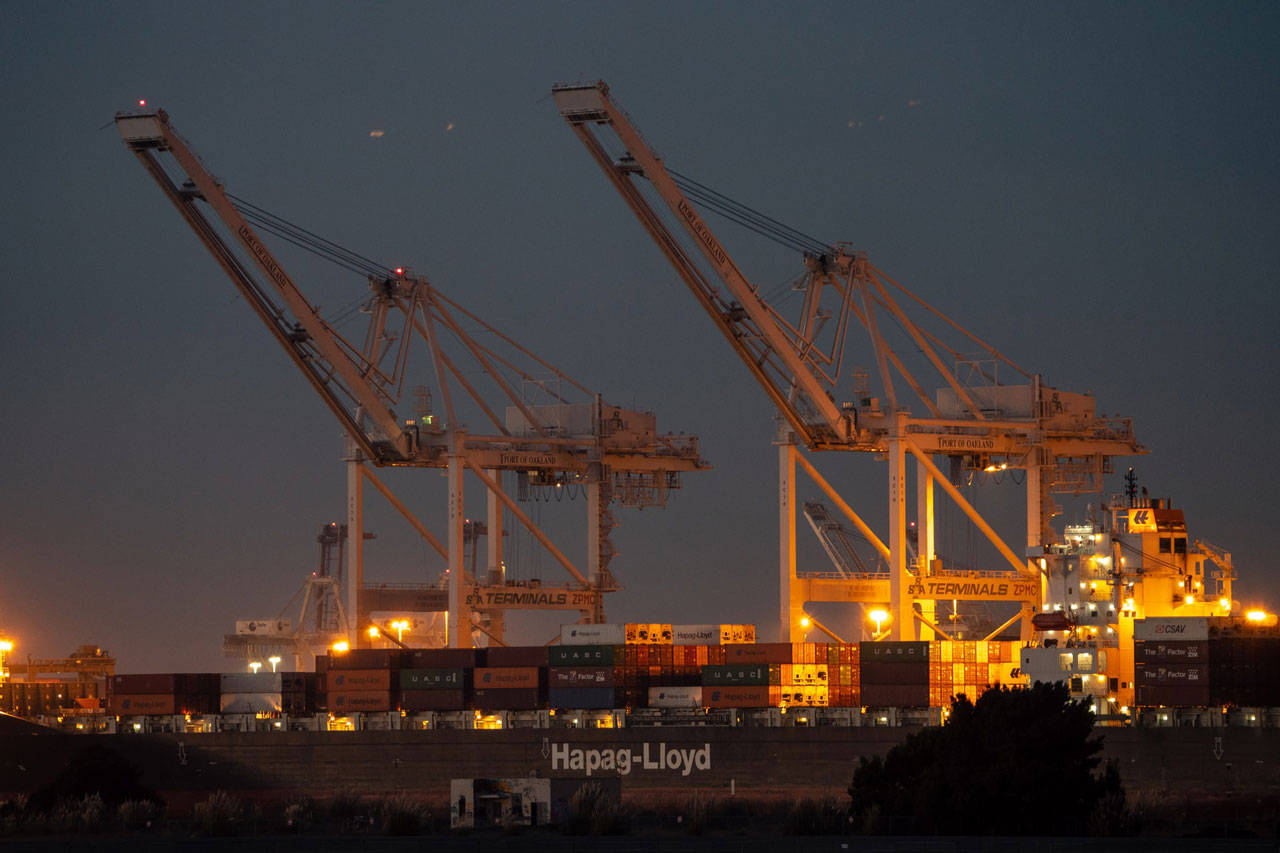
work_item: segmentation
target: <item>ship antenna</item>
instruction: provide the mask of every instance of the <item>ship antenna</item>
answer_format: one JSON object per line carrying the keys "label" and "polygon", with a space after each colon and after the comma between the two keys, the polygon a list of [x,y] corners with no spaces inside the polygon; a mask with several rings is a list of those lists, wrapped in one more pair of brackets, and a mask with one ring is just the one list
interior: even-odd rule
{"label": "ship antenna", "polygon": [[1129,507],[1134,508],[1137,488],[1136,476],[1132,467],[1129,467],[1125,477],[1125,489]]}

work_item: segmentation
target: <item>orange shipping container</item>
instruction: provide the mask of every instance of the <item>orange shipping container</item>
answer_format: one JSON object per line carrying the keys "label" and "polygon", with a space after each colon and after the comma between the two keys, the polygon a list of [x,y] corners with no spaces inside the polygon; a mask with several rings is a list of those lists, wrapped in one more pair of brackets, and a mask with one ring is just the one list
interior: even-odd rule
{"label": "orange shipping container", "polygon": [[110,701],[110,714],[121,716],[159,714],[176,714],[176,706],[175,697],[171,694],[113,694]]}
{"label": "orange shipping container", "polygon": [[391,679],[391,671],[386,669],[362,670],[337,670],[331,669],[325,675],[326,691],[330,693],[345,693],[355,691],[388,691],[392,690]]}
{"label": "orange shipping container", "polygon": [[511,688],[537,688],[539,684],[539,669],[535,667],[502,667],[498,668],[475,668],[474,673],[474,686],[478,689]]}
{"label": "orange shipping container", "polygon": [[359,691],[329,692],[328,703],[330,712],[338,714],[352,712],[367,712],[388,711],[392,709],[390,691],[361,690]]}

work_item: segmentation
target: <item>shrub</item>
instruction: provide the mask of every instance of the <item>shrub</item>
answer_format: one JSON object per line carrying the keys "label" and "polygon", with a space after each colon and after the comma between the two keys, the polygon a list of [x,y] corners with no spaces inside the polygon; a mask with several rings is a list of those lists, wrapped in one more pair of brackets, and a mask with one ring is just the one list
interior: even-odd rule
{"label": "shrub", "polygon": [[624,807],[618,802],[601,786],[595,783],[588,783],[581,786],[569,799],[569,816],[563,827],[565,833],[575,835],[596,834],[594,835],[618,835],[627,833],[629,822],[629,816]]}
{"label": "shrub", "polygon": [[688,801],[683,811],[685,831],[691,835],[700,835],[710,829],[717,810],[717,804],[714,799],[709,799],[700,795],[696,790]]}
{"label": "shrub", "polygon": [[309,829],[312,819],[312,809],[310,803],[305,801],[297,801],[287,804],[283,811],[282,817],[286,831],[299,832]]}
{"label": "shrub", "polygon": [[147,800],[129,800],[120,804],[117,811],[122,827],[126,830],[150,829],[159,816],[160,810],[155,802]]}
{"label": "shrub", "polygon": [[783,830],[789,835],[830,835],[843,833],[846,813],[832,795],[815,798],[796,799],[786,813]]}
{"label": "shrub", "polygon": [[395,836],[405,836],[416,835],[420,833],[428,818],[428,810],[424,804],[404,794],[400,794],[384,799],[379,807],[384,834]]}
{"label": "shrub", "polygon": [[95,793],[79,797],[62,799],[54,807],[48,815],[50,823],[56,831],[67,832],[79,832],[96,830],[101,824],[105,813],[105,809],[102,797]]}
{"label": "shrub", "polygon": [[222,837],[234,834],[241,819],[243,811],[241,800],[227,793],[219,790],[210,795],[205,802],[196,804],[193,811],[195,827],[197,831],[205,835]]}

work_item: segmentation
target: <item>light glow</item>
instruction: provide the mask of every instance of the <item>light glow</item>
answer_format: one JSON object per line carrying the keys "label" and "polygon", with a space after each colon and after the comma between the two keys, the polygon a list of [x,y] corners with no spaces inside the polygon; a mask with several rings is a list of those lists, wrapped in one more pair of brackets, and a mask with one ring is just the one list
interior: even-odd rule
{"label": "light glow", "polygon": [[346,641],[339,641],[332,646],[332,651],[338,653],[346,653],[349,649],[349,643]]}

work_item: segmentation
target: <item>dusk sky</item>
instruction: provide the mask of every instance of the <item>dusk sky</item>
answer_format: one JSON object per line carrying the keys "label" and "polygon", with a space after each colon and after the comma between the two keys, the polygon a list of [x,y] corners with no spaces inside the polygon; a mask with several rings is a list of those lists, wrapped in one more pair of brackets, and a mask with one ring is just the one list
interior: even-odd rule
{"label": "dusk sky", "polygon": [[[343,516],[346,488],[339,425],[120,140],[111,119],[144,99],[161,109],[231,192],[371,259],[410,266],[438,288],[615,404],[656,411],[660,430],[696,433],[714,470],[688,475],[665,509],[617,510],[615,572],[626,587],[607,603],[610,621],[758,624],[762,641],[777,638],[777,467],[772,406],[562,120],[549,96],[553,83],[602,79],[670,167],[824,241],[847,241],[887,273],[1058,389],[1095,393],[1099,412],[1130,417],[1149,455],[1115,463],[1186,511],[1189,534],[1233,552],[1239,602],[1280,607],[1280,578],[1269,543],[1277,474],[1276,247],[1280,232],[1280,7],[1272,2],[1192,3],[154,3],[9,3],[0,8],[0,53],[8,126],[0,145],[5,284],[0,288],[0,459],[0,633],[16,640],[15,663],[96,643],[118,657],[119,672],[235,670],[220,645],[239,619],[298,615],[295,594],[317,563],[320,525]],[[368,498],[367,581],[434,582],[444,563],[374,494]],[[886,465],[864,457],[814,460],[882,532],[887,507]],[[799,270],[799,259],[722,221],[707,220],[765,291]],[[445,536],[443,479],[417,469],[384,477],[439,537]],[[298,284],[334,309],[366,292],[360,276],[300,260]],[[533,508],[579,561],[584,556],[585,500]],[[515,577],[565,578],[553,560],[514,540],[507,547]],[[972,486],[978,506],[1020,522],[1021,486]],[[515,618],[511,641],[545,643],[548,621]],[[967,561],[973,537],[959,528],[938,550]],[[803,527],[805,567],[822,570],[826,559]],[[1063,521],[1082,520],[1087,497],[1063,500]],[[468,511],[482,513],[483,494],[470,485]]]}

